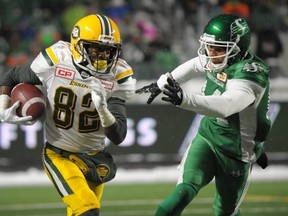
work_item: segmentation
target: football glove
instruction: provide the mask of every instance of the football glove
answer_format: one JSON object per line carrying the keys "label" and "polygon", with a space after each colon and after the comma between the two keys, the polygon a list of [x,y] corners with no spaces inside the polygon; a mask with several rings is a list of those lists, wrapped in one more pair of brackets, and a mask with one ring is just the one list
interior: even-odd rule
{"label": "football glove", "polygon": [[103,112],[104,109],[107,109],[107,104],[106,99],[103,94],[99,93],[101,92],[92,91],[91,94],[92,100],[95,106],[97,111],[99,112]]}
{"label": "football glove", "polygon": [[151,93],[151,94],[148,99],[147,102],[147,104],[151,104],[156,97],[161,93],[161,91],[158,86],[157,83],[153,83],[149,85],[148,85],[136,90],[135,93],[139,94],[144,93]]}
{"label": "football glove", "polygon": [[4,122],[12,124],[27,125],[31,125],[37,122],[32,120],[32,116],[19,117],[16,113],[17,108],[20,106],[20,101],[18,101],[15,103],[10,107],[6,109],[0,109],[0,119],[3,123]]}
{"label": "football glove", "polygon": [[90,88],[92,89],[91,93],[91,97],[97,111],[99,115],[99,118],[103,127],[109,127],[115,123],[116,119],[108,109],[107,106],[106,97],[106,93],[105,89],[100,81],[96,79],[96,80],[91,82]]}
{"label": "football glove", "polygon": [[179,84],[171,77],[169,77],[168,76],[167,81],[169,83],[164,85],[164,89],[163,94],[167,96],[168,97],[162,97],[162,100],[168,102],[169,102],[175,105],[179,105],[182,103],[183,97],[183,91]]}
{"label": "football glove", "polygon": [[258,159],[257,159],[256,163],[263,169],[265,169],[268,165],[269,161],[268,163],[268,158],[265,152],[262,152],[262,153]]}

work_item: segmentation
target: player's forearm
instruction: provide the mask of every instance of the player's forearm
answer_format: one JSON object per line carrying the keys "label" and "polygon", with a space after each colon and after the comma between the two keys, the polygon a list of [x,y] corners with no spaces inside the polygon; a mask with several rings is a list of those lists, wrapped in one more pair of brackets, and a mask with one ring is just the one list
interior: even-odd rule
{"label": "player's forearm", "polygon": [[115,144],[118,145],[121,143],[122,143],[126,136],[127,131],[127,127],[126,123],[125,123],[121,121],[116,120],[114,124],[108,127],[104,128],[104,132],[107,138]]}
{"label": "player's forearm", "polygon": [[255,98],[253,94],[247,94],[239,92],[238,94],[224,95],[216,95],[206,96],[190,94],[184,93],[182,104],[180,106],[181,108],[193,111],[199,114],[210,116],[212,117],[225,118],[233,114],[240,112],[254,102]]}
{"label": "player's forearm", "polygon": [[9,96],[10,96],[10,95],[12,88],[11,86],[0,86],[0,96],[1,94],[5,94]]}
{"label": "player's forearm", "polygon": [[172,77],[179,83],[184,83],[194,78],[195,77],[195,73],[204,72],[203,68],[200,62],[199,57],[195,57],[185,62],[174,69],[171,73]]}
{"label": "player's forearm", "polygon": [[11,69],[4,73],[0,80],[0,86],[9,86],[13,88],[16,84],[24,82],[25,83],[29,83],[35,85],[40,85],[42,84],[40,80],[32,70],[30,67],[30,63],[26,64],[17,66]]}
{"label": "player's forearm", "polygon": [[180,65],[174,69],[171,73],[167,73],[160,76],[160,77],[157,81],[157,85],[162,92],[166,83],[167,85],[167,80],[168,76],[172,76],[174,80],[175,80],[180,84],[187,82],[189,80],[193,79],[195,75],[195,73],[202,72],[204,72],[201,65],[198,57],[191,59]]}
{"label": "player's forearm", "polygon": [[183,96],[183,100],[180,106],[181,108],[194,111],[199,114],[205,115],[213,117],[225,118],[233,114],[241,111],[255,102],[256,98],[260,96],[264,90],[264,89],[252,82],[243,80],[234,80],[227,84],[227,90],[221,95],[213,95],[209,96],[195,95],[192,93],[188,93],[190,94],[184,92]]}
{"label": "player's forearm", "polygon": [[[106,117],[110,117],[110,124],[106,124],[106,127],[104,127],[104,132],[107,138],[117,145],[121,143],[122,143],[126,136],[127,130],[127,122],[126,117],[127,117],[125,105],[125,101],[122,100],[118,98],[109,98],[107,113],[109,112],[109,113]],[[103,119],[100,121],[103,123],[102,121]]]}
{"label": "player's forearm", "polygon": [[10,93],[12,88],[9,86],[0,86],[0,111],[7,109],[10,105]]}

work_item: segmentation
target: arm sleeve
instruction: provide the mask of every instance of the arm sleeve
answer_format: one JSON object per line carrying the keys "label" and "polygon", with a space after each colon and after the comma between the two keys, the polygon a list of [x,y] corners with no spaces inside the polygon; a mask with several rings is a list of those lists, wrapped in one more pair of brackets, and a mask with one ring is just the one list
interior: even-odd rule
{"label": "arm sleeve", "polygon": [[40,85],[42,84],[40,80],[34,72],[30,67],[30,63],[19,66],[17,66],[11,69],[4,73],[2,79],[0,79],[0,86],[9,86],[13,87],[19,83],[23,82],[35,85]]}
{"label": "arm sleeve", "polygon": [[[195,77],[195,73],[204,72],[204,70],[199,59],[199,57],[195,57],[195,58],[189,60],[182,64],[177,67],[170,73],[175,80],[179,83],[181,84],[187,82],[187,81],[192,79]],[[161,75],[159,79],[157,80],[157,84],[160,90],[163,91],[165,83],[166,85],[167,83],[167,79],[169,75],[169,73],[167,73],[162,75]]]}
{"label": "arm sleeve", "polygon": [[109,110],[115,118],[116,120],[116,124],[114,124],[112,128],[109,131],[105,132],[106,137],[110,140],[115,144],[117,145],[121,143],[125,139],[127,132],[127,119],[126,121],[127,116],[125,104],[125,101],[121,100],[122,99],[111,97],[108,101],[108,108]]}
{"label": "arm sleeve", "polygon": [[233,114],[241,111],[247,107],[255,102],[257,96],[263,93],[264,89],[258,85],[252,82],[247,80],[241,80],[237,79],[229,81],[227,84],[227,88],[225,92],[221,95],[217,95],[205,96],[200,95],[188,94],[184,91],[182,104],[178,107],[189,110],[194,111],[199,114],[205,115],[213,117],[225,118]]}

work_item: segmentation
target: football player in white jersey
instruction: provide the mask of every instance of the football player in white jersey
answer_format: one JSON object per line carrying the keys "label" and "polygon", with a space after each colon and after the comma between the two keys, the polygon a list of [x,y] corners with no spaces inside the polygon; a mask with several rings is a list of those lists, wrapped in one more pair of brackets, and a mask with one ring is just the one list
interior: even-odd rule
{"label": "football player in white jersey", "polygon": [[[200,38],[200,47],[198,51],[198,56],[182,64],[172,71],[161,76],[156,82],[138,89],[137,93],[147,92],[151,94],[147,102],[151,103],[155,97],[163,91],[164,95],[161,99],[183,109],[193,111],[204,116],[201,121],[198,131],[183,157],[182,161],[179,167],[180,174],[176,188],[158,207],[155,216],[179,216],[187,205],[193,200],[200,190],[215,178],[216,193],[213,205],[214,215],[221,216],[240,215],[239,208],[247,191],[252,164],[256,161],[263,169],[269,164],[266,155],[263,151],[263,143],[267,138],[271,123],[268,117],[269,99],[269,69],[266,64],[249,50],[251,36],[251,32],[245,20],[237,16],[229,14],[222,14],[211,19],[206,26]],[[196,95],[182,88],[181,84],[191,79],[199,72],[206,73],[206,80],[202,95]]]}
{"label": "football player in white jersey", "polygon": [[71,34],[71,43],[62,41],[56,43],[41,52],[30,64],[18,66],[6,72],[0,82],[0,121],[16,124],[33,124],[32,116],[22,117],[17,116],[15,112],[20,103],[10,104],[10,94],[13,87],[19,83],[28,83],[41,86],[47,96],[45,126],[46,142],[43,153],[43,164],[46,172],[67,207],[67,216],[98,216],[104,187],[104,183],[114,178],[117,170],[112,157],[105,149],[104,141],[106,137],[117,145],[123,141],[127,132],[125,101],[130,99],[134,95],[136,82],[133,76],[133,69],[120,57],[121,47],[121,36],[117,24],[110,18],[104,15],[94,14],[83,17],[75,25]]}

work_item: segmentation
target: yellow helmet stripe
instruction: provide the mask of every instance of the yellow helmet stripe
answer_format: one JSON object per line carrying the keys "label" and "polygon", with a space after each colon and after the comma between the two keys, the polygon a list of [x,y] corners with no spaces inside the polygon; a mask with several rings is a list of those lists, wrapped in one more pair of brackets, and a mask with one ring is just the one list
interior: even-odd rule
{"label": "yellow helmet stripe", "polygon": [[102,35],[109,35],[109,37],[112,33],[112,27],[110,22],[108,18],[109,17],[107,17],[103,15],[97,14],[98,19],[100,20],[101,26]]}

